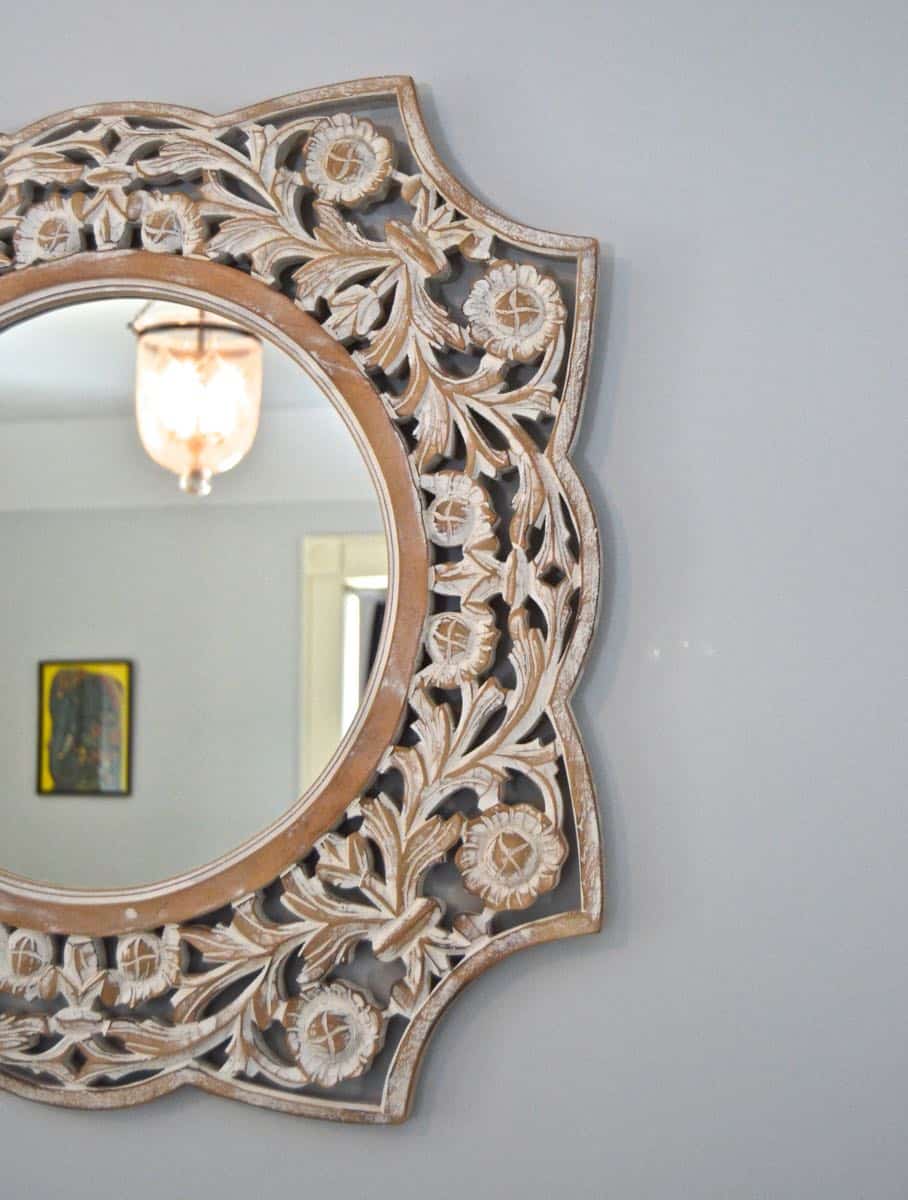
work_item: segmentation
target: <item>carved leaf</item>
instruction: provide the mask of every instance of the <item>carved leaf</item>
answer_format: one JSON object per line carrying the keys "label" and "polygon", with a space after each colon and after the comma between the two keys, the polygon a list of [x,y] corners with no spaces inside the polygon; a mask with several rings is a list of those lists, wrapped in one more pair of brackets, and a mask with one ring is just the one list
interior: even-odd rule
{"label": "carved leaf", "polygon": [[513,501],[514,515],[511,522],[509,531],[512,544],[523,548],[527,548],[529,531],[537,522],[545,504],[546,492],[542,479],[532,460],[522,456],[518,463],[518,488]]}
{"label": "carved leaf", "polygon": [[237,983],[247,980],[249,988],[253,988],[262,977],[267,969],[269,960],[261,958],[249,958],[226,963],[204,972],[186,976],[183,984],[171,999],[175,1024],[181,1024],[198,1021],[205,1012],[209,1004]]}
{"label": "carved leaf", "polygon": [[447,819],[436,816],[421,823],[407,838],[400,886],[402,894],[406,897],[416,896],[427,871],[445,858],[447,853],[459,840],[464,820],[459,813]]}
{"label": "carved leaf", "polygon": [[21,153],[11,155],[0,163],[0,180],[8,185],[13,185],[29,182],[41,184],[69,184],[80,180],[83,169],[82,165],[53,150],[28,149]]}
{"label": "carved leaf", "polygon": [[180,937],[201,952],[206,959],[215,963],[224,963],[248,960],[267,953],[286,940],[291,931],[285,927],[267,922],[257,916],[252,905],[247,902],[237,909],[229,925],[183,927]]}
{"label": "carved leaf", "polygon": [[345,838],[330,834],[321,839],[318,845],[319,859],[317,866],[317,874],[320,879],[343,887],[358,888],[373,874],[373,861],[367,840],[357,831]]}
{"label": "carved leaf", "polygon": [[284,879],[285,892],[282,901],[288,909],[304,920],[306,932],[301,938],[303,958],[303,978],[310,980],[318,979],[336,964],[347,960],[356,945],[366,937],[373,926],[385,918],[375,910],[359,904],[339,900],[327,892],[319,879],[305,875],[299,870],[293,870]]}
{"label": "carved leaf", "polygon": [[282,220],[265,216],[243,216],[229,218],[210,240],[207,248],[208,256],[222,258],[249,256],[254,272],[269,282],[274,282],[280,270],[287,264],[305,257],[313,251],[313,243],[295,231],[288,231]]}
{"label": "carved leaf", "polygon": [[[156,1020],[147,1019],[140,1022],[117,1020],[110,1022],[107,1035],[123,1045],[126,1055],[107,1055],[107,1062],[125,1061],[135,1065],[135,1058],[154,1059],[162,1055],[192,1048],[206,1033],[210,1033],[216,1026],[214,1018],[202,1023],[201,1027],[195,1024],[168,1025]],[[104,1061],[97,1057],[95,1061]]]}
{"label": "carved leaf", "polygon": [[453,454],[455,430],[454,411],[447,395],[438,385],[425,360],[417,355],[411,364],[411,374],[407,388],[400,399],[388,398],[393,409],[401,419],[417,414],[416,435],[418,447],[417,458],[417,467],[421,472],[434,465],[436,461]]}
{"label": "carved leaf", "polygon": [[209,141],[182,133],[179,137],[162,144],[154,157],[141,160],[137,165],[139,172],[144,178],[162,180],[180,178],[191,178],[206,170],[227,172],[261,195],[265,190],[259,177],[246,159],[240,154],[222,143]]}
{"label": "carved leaf", "polygon": [[299,253],[298,241],[290,236],[277,219],[263,215],[236,217],[224,222],[217,233],[208,242],[208,252],[211,257],[235,257],[250,256],[275,242],[284,242],[296,248]]}
{"label": "carved leaf", "polygon": [[325,323],[325,328],[341,341],[364,336],[381,320],[383,313],[381,302],[373,289],[354,284],[334,297],[332,304],[332,314]]}
{"label": "carved leaf", "polygon": [[47,1030],[46,1018],[35,1016],[28,1016],[20,1014],[0,1015],[0,1054],[9,1055],[29,1049],[38,1043]]}

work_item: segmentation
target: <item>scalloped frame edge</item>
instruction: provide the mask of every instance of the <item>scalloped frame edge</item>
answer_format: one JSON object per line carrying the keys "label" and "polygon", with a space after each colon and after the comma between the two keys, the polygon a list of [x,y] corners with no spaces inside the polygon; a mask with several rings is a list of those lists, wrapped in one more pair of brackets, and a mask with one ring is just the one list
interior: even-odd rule
{"label": "scalloped frame edge", "polygon": [[599,245],[595,238],[560,234],[532,227],[505,216],[471,193],[444,165],[430,137],[412,77],[403,74],[365,78],[292,93],[216,116],[193,108],[149,102],[106,103],[78,107],[42,118],[12,135],[0,135],[0,149],[62,123],[117,113],[127,115],[156,112],[171,119],[187,119],[214,128],[344,101],[395,100],[412,152],[421,171],[451,203],[513,246],[576,262],[575,310],[559,417],[555,429],[555,470],[571,502],[581,547],[582,583],[575,622],[549,704],[561,742],[569,779],[579,859],[580,904],[578,909],[535,920],[493,936],[440,981],[410,1023],[396,1046],[379,1104],[346,1102],[267,1090],[245,1081],[218,1077],[193,1064],[171,1074],[90,1093],[45,1087],[2,1072],[0,1090],[60,1107],[106,1110],[140,1105],[187,1086],[289,1114],[367,1124],[399,1124],[411,1112],[419,1071],[431,1037],[443,1013],[464,987],[495,964],[519,950],[557,940],[599,932],[603,923],[604,871],[597,795],[570,702],[596,630],[599,615],[601,552],[598,528],[590,498],[569,457],[578,433],[588,379],[596,307]]}

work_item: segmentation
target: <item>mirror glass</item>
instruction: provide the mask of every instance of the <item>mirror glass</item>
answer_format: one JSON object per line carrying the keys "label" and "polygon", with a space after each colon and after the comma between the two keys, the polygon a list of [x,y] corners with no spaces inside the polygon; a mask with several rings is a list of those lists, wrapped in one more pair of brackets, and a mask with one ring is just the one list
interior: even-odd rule
{"label": "mirror glass", "polygon": [[389,565],[378,496],[358,447],[334,404],[290,357],[244,328],[204,310],[129,297],[91,301],[50,311],[0,332],[0,553],[3,565],[0,636],[3,718],[0,724],[0,868],[38,880],[71,887],[118,888],[153,882],[201,865],[233,849],[285,812],[327,764],[360,705],[382,636]]}

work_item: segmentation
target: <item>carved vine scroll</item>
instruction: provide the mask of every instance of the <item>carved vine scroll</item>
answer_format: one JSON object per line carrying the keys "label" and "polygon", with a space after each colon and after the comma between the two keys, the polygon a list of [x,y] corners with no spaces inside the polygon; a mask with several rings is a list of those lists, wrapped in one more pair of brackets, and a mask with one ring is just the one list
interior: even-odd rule
{"label": "carved vine scroll", "polygon": [[304,93],[218,118],[183,109],[137,104],[75,110],[0,140],[0,276],[75,257],[140,252],[223,263],[284,294],[348,349],[406,442],[433,559],[426,585],[432,597],[404,727],[366,791],[267,887],[185,922],[102,937],[22,923],[0,925],[0,1086],[53,1103],[101,1107],[137,1103],[186,1084],[297,1113],[373,1122],[402,1120],[408,1111],[416,1070],[433,1023],[465,982],[519,947],[598,929],[601,917],[601,861],[594,793],[568,701],[595,623],[599,546],[591,508],[568,458],[582,403],[594,303],[596,246],[589,240],[538,233],[490,212],[447,173],[430,145],[409,79],[388,77]]}

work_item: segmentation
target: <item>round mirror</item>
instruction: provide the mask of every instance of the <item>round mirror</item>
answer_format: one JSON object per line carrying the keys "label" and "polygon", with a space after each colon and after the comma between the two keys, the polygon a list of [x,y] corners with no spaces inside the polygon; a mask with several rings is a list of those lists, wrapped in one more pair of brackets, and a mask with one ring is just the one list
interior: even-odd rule
{"label": "round mirror", "polygon": [[245,326],[201,309],[142,299],[104,299],[58,308],[0,332],[0,547],[4,568],[0,624],[0,668],[4,685],[4,719],[0,728],[0,868],[64,887],[121,888],[148,883],[195,868],[233,849],[284,813],[324,769],[360,708],[382,636],[389,565],[379,501],[364,459],[336,406],[295,362]]}

